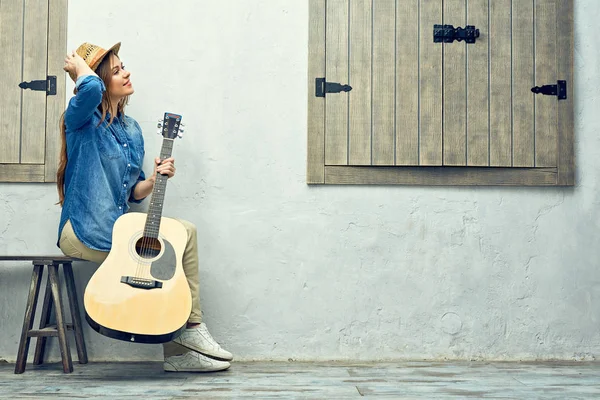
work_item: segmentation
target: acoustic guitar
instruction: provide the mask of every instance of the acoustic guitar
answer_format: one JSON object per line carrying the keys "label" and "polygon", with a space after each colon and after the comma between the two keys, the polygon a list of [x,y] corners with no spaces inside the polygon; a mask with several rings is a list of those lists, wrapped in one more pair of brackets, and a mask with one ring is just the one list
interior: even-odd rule
{"label": "acoustic guitar", "polygon": [[[182,259],[187,239],[187,232],[183,224],[174,219],[161,216],[167,181],[167,175],[157,174],[147,213],[130,212],[120,216],[114,224],[112,236],[112,247],[107,257],[90,279],[84,294],[84,304],[86,319],[92,328],[101,334],[116,339],[144,343],[163,343],[177,338],[184,330],[191,311],[191,293],[182,266]],[[171,156],[174,140],[181,135],[181,115],[165,113],[163,120],[158,124],[163,140],[160,156],[161,161]]]}

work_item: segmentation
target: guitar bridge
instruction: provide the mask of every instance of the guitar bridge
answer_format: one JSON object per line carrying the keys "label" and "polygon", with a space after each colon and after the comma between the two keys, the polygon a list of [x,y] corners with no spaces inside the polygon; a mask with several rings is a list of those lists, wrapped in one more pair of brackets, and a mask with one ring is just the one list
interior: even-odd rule
{"label": "guitar bridge", "polygon": [[145,289],[151,289],[162,288],[163,284],[162,282],[155,280],[136,277],[128,276],[121,276],[121,282],[130,285],[131,287]]}

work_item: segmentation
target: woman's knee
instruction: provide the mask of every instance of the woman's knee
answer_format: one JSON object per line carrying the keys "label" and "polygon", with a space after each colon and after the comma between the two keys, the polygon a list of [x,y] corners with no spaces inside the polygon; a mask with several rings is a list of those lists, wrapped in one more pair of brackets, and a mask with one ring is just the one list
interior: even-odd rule
{"label": "woman's knee", "polygon": [[195,224],[186,220],[181,219],[177,219],[185,228],[190,239],[195,239],[197,235],[197,229]]}

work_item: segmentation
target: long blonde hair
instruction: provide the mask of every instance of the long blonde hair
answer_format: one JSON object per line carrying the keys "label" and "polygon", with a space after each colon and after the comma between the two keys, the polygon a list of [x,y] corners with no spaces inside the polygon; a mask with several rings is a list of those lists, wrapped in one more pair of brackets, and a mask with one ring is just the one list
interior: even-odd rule
{"label": "long blonde hair", "polygon": [[[108,112],[112,109],[112,102],[110,98],[109,88],[109,84],[112,78],[112,70],[110,66],[110,57],[114,54],[111,50],[98,66],[95,72],[101,78],[105,85],[106,89],[103,93],[101,102],[98,106],[98,110],[101,112],[102,116],[98,126],[100,126],[104,121]],[[68,160],[67,151],[66,134],[65,111],[60,117],[61,146],[59,162],[57,173],[57,187],[59,199],[58,205],[63,206],[65,194],[64,187],[64,179]],[[118,113],[124,114],[124,109],[128,102],[129,95],[119,101],[117,107]],[[108,125],[111,125],[116,115],[110,115]],[[74,94],[77,93],[75,88]]]}

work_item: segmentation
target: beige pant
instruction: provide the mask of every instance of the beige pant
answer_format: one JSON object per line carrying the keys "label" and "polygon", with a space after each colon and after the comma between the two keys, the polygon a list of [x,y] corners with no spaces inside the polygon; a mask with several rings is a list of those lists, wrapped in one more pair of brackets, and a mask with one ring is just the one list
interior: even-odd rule
{"label": "beige pant", "polygon": [[[182,266],[190,288],[192,299],[192,309],[188,322],[196,324],[202,322],[201,307],[199,297],[199,270],[196,226],[192,223],[181,219],[176,219],[183,224],[187,232],[187,241],[182,260]],[[76,236],[71,224],[68,220],[61,233],[59,244],[60,248],[65,255],[90,261],[101,264],[110,253],[91,249],[84,245]],[[163,343],[164,357],[185,353],[187,350],[183,347],[173,342]]]}

